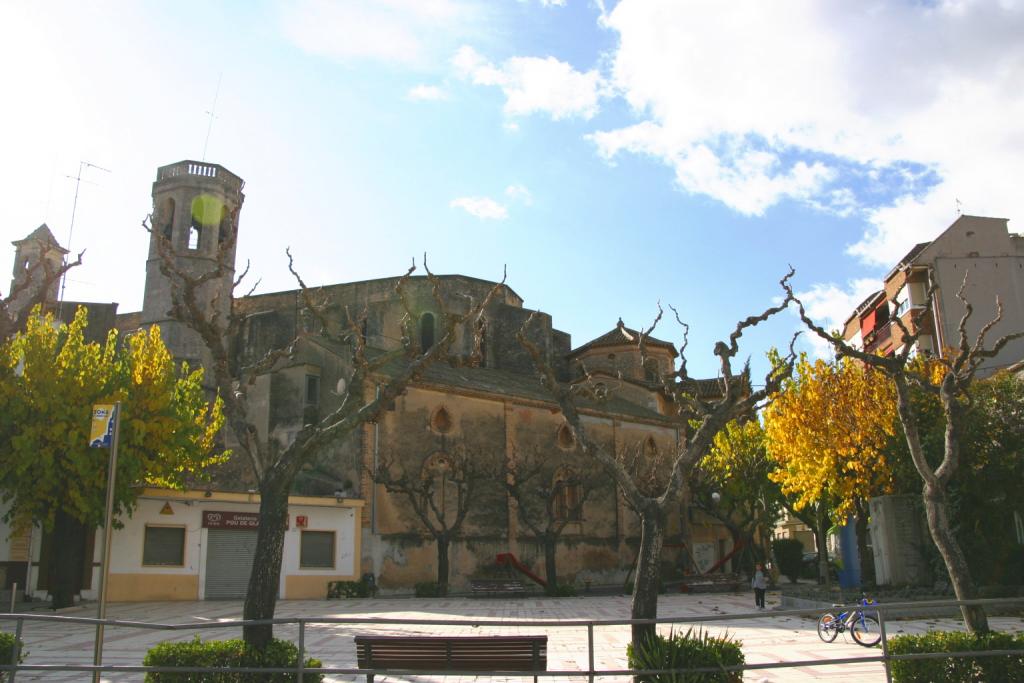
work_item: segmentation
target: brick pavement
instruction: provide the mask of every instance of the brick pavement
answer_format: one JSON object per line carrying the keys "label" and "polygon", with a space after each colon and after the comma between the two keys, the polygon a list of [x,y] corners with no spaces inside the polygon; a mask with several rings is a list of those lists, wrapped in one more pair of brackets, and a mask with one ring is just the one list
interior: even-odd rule
{"label": "brick pavement", "polygon": [[[322,617],[485,620],[518,619],[568,620],[628,619],[629,596],[565,598],[474,599],[466,598],[426,599],[383,598],[341,601],[281,601],[277,611],[277,617]],[[325,666],[356,667],[353,640],[355,633],[420,633],[425,634],[548,633],[548,670],[587,670],[587,639],[585,627],[539,627],[376,625],[333,624],[307,627],[306,646],[308,653],[321,659]],[[778,601],[770,592],[767,611],[755,617],[715,623],[710,629],[716,632],[727,631],[742,641],[747,663],[810,660],[828,657],[855,657],[876,655],[879,651],[860,647],[843,635],[833,644],[822,643],[816,635],[814,619],[772,616]],[[166,623],[200,623],[241,618],[241,604],[236,601],[120,603],[108,607],[110,619]],[[29,623],[24,636],[29,652],[27,663],[91,663],[93,632],[92,627]],[[747,672],[746,681],[885,681],[881,664],[864,663]],[[751,612],[752,595],[745,594],[663,595],[659,602],[660,617],[684,617]],[[108,628],[105,641],[105,664],[140,664],[146,649],[162,640],[190,640],[194,632],[182,631],[174,633],[122,628]],[[595,628],[595,663],[598,669],[626,669],[625,650],[629,635],[628,626]],[[891,622],[890,633],[919,632],[932,628],[951,630],[963,628],[956,619],[921,619]],[[88,681],[90,674],[79,672],[37,674],[19,673],[16,681]],[[999,630],[1024,631],[1024,618],[1000,617],[989,620]],[[241,637],[239,628],[200,631],[204,638]],[[487,677],[416,677],[412,680],[458,683]],[[104,682],[142,681],[143,674],[104,675]],[[297,626],[281,626],[276,636],[296,640]],[[93,616],[91,608],[70,612],[66,616]],[[351,677],[328,676],[327,681],[355,680]],[[583,676],[560,680],[585,681]]]}

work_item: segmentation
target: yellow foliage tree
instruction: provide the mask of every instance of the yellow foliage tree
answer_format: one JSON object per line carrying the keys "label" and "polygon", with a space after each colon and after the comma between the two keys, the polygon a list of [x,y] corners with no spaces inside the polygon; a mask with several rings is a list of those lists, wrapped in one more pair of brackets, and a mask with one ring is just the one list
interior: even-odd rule
{"label": "yellow foliage tree", "polygon": [[56,324],[52,315],[41,316],[38,307],[23,331],[0,346],[0,500],[7,504],[6,519],[13,525],[38,524],[54,536],[49,589],[56,607],[71,602],[75,568],[83,564],[77,554],[83,547],[85,531],[104,522],[107,456],[88,446],[92,404],[121,401],[122,418],[114,502],[116,514],[131,513],[143,485],[182,489],[191,477],[201,478],[206,468],[221,461],[224,455],[216,452],[215,438],[223,423],[220,399],[209,402],[202,386],[202,370],[189,371],[184,365],[179,373],[155,326],[122,339],[112,331],[104,344],[86,341],[87,313],[81,307],[70,324]]}
{"label": "yellow foliage tree", "polygon": [[890,469],[884,453],[888,440],[897,430],[895,393],[891,382],[879,372],[846,358],[829,362],[821,359],[811,361],[803,354],[792,377],[763,412],[767,452],[780,466],[768,475],[781,485],[784,494],[791,497],[797,510],[829,500],[832,506],[830,515],[834,521],[842,521],[855,512],[856,502],[887,491],[891,484]]}

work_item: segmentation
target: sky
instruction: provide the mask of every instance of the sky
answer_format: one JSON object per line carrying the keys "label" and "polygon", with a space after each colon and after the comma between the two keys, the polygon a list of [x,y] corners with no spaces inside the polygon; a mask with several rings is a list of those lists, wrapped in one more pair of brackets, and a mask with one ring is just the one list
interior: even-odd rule
{"label": "sky", "polygon": [[[219,163],[246,180],[238,256],[260,280],[259,293],[294,288],[284,251],[289,246],[307,283],[326,284],[398,275],[426,252],[431,270],[495,280],[507,269],[508,283],[530,306],[547,312],[578,346],[612,328],[620,317],[631,327],[648,326],[661,305],[673,305],[689,327],[688,367],[695,376],[715,376],[714,342],[780,298],[779,280],[792,264],[795,285],[815,318],[836,329],[913,244],[932,239],[963,213],[1004,217],[1017,232],[1024,205],[1024,2],[955,0],[906,2],[609,0],[297,0],[290,2],[0,2],[0,93],[0,237],[8,244],[47,222],[61,244],[86,254],[66,282],[66,300],[118,302],[123,313],[141,308],[148,237],[140,223],[152,209],[151,188],[158,167],[188,158]],[[741,355],[763,371],[766,349],[786,345],[799,326],[795,315],[783,314],[742,339]],[[679,344],[683,331],[669,316],[654,335]],[[12,246],[0,254],[0,269],[12,272]],[[797,348],[820,351],[804,334]],[[73,230],[72,207],[81,168]]]}

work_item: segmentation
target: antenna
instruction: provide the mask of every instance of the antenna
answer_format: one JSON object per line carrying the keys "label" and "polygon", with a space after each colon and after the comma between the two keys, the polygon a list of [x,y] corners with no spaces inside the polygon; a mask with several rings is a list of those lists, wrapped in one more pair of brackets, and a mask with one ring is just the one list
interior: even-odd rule
{"label": "antenna", "polygon": [[[91,163],[87,161],[80,161],[77,176],[72,176],[66,175],[65,177],[76,181],[75,191],[72,211],[66,247],[70,252],[72,240],[80,186],[82,179],[83,171],[89,168],[93,168],[104,172],[111,173],[110,170]],[[61,279],[61,283],[59,299],[58,317],[61,317],[67,278],[67,271],[65,271]],[[65,254],[64,265],[67,266],[67,257]],[[91,184],[96,184],[87,180],[86,183]]]}
{"label": "antenna", "polygon": [[210,117],[201,160],[205,162],[206,153],[214,119],[216,118],[216,107],[219,96],[219,92],[222,80],[223,73],[222,71],[219,75],[212,108],[204,113]]}
{"label": "antenna", "polygon": [[957,198],[955,198],[956,213],[958,216],[962,215],[962,202]]}

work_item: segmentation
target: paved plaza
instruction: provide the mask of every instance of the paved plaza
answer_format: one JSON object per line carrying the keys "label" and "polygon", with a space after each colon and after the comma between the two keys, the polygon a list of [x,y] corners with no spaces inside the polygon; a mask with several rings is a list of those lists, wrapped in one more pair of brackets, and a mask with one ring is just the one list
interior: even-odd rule
{"label": "paved plaza", "polygon": [[[475,599],[467,598],[425,599],[384,598],[334,601],[281,601],[276,614],[281,618],[302,617],[418,619],[499,621],[503,620],[612,620],[629,618],[629,596],[566,598]],[[308,654],[322,659],[324,666],[356,668],[353,635],[364,633],[385,634],[476,634],[545,633],[549,636],[548,670],[585,670],[587,666],[587,636],[585,627],[529,627],[467,626],[401,626],[334,624],[307,627],[305,642]],[[718,632],[725,630],[742,641],[747,663],[811,660],[828,657],[860,657],[880,654],[880,650],[862,648],[844,635],[832,644],[822,643],[816,635],[814,619],[773,615],[772,607],[778,608],[778,595],[769,593],[768,610],[753,617],[714,623],[711,628]],[[44,624],[26,623],[24,638],[30,655],[26,663],[91,664],[94,628],[87,626]],[[179,624],[239,619],[242,603],[235,601],[128,603],[112,604],[107,611],[110,619]],[[753,602],[752,594],[661,595],[659,616],[689,618],[709,615],[750,613]],[[882,666],[876,663],[791,668],[747,672],[746,681],[885,681]],[[117,627],[107,629],[104,663],[140,666],[145,651],[159,640],[190,640],[194,631],[162,632]],[[595,628],[595,665],[600,670],[624,669],[628,626]],[[956,619],[920,619],[890,622],[890,633],[921,632],[930,628],[951,630],[963,628]],[[16,681],[89,681],[90,675],[82,672],[48,673],[22,672]],[[1024,632],[1024,618],[999,617],[990,619],[995,629]],[[240,628],[202,630],[203,639],[240,637]],[[104,675],[103,681],[142,681],[142,673]],[[434,681],[487,680],[485,676],[471,678],[416,676],[407,680]],[[297,626],[281,626],[275,631],[278,637],[297,640]],[[63,613],[67,616],[93,617],[92,607]],[[354,676],[327,676],[328,681],[357,680]],[[539,679],[585,681],[585,676]],[[600,681],[612,681],[616,677],[601,677]],[[378,681],[403,679],[380,677]],[[2,628],[14,629],[9,621]]]}

